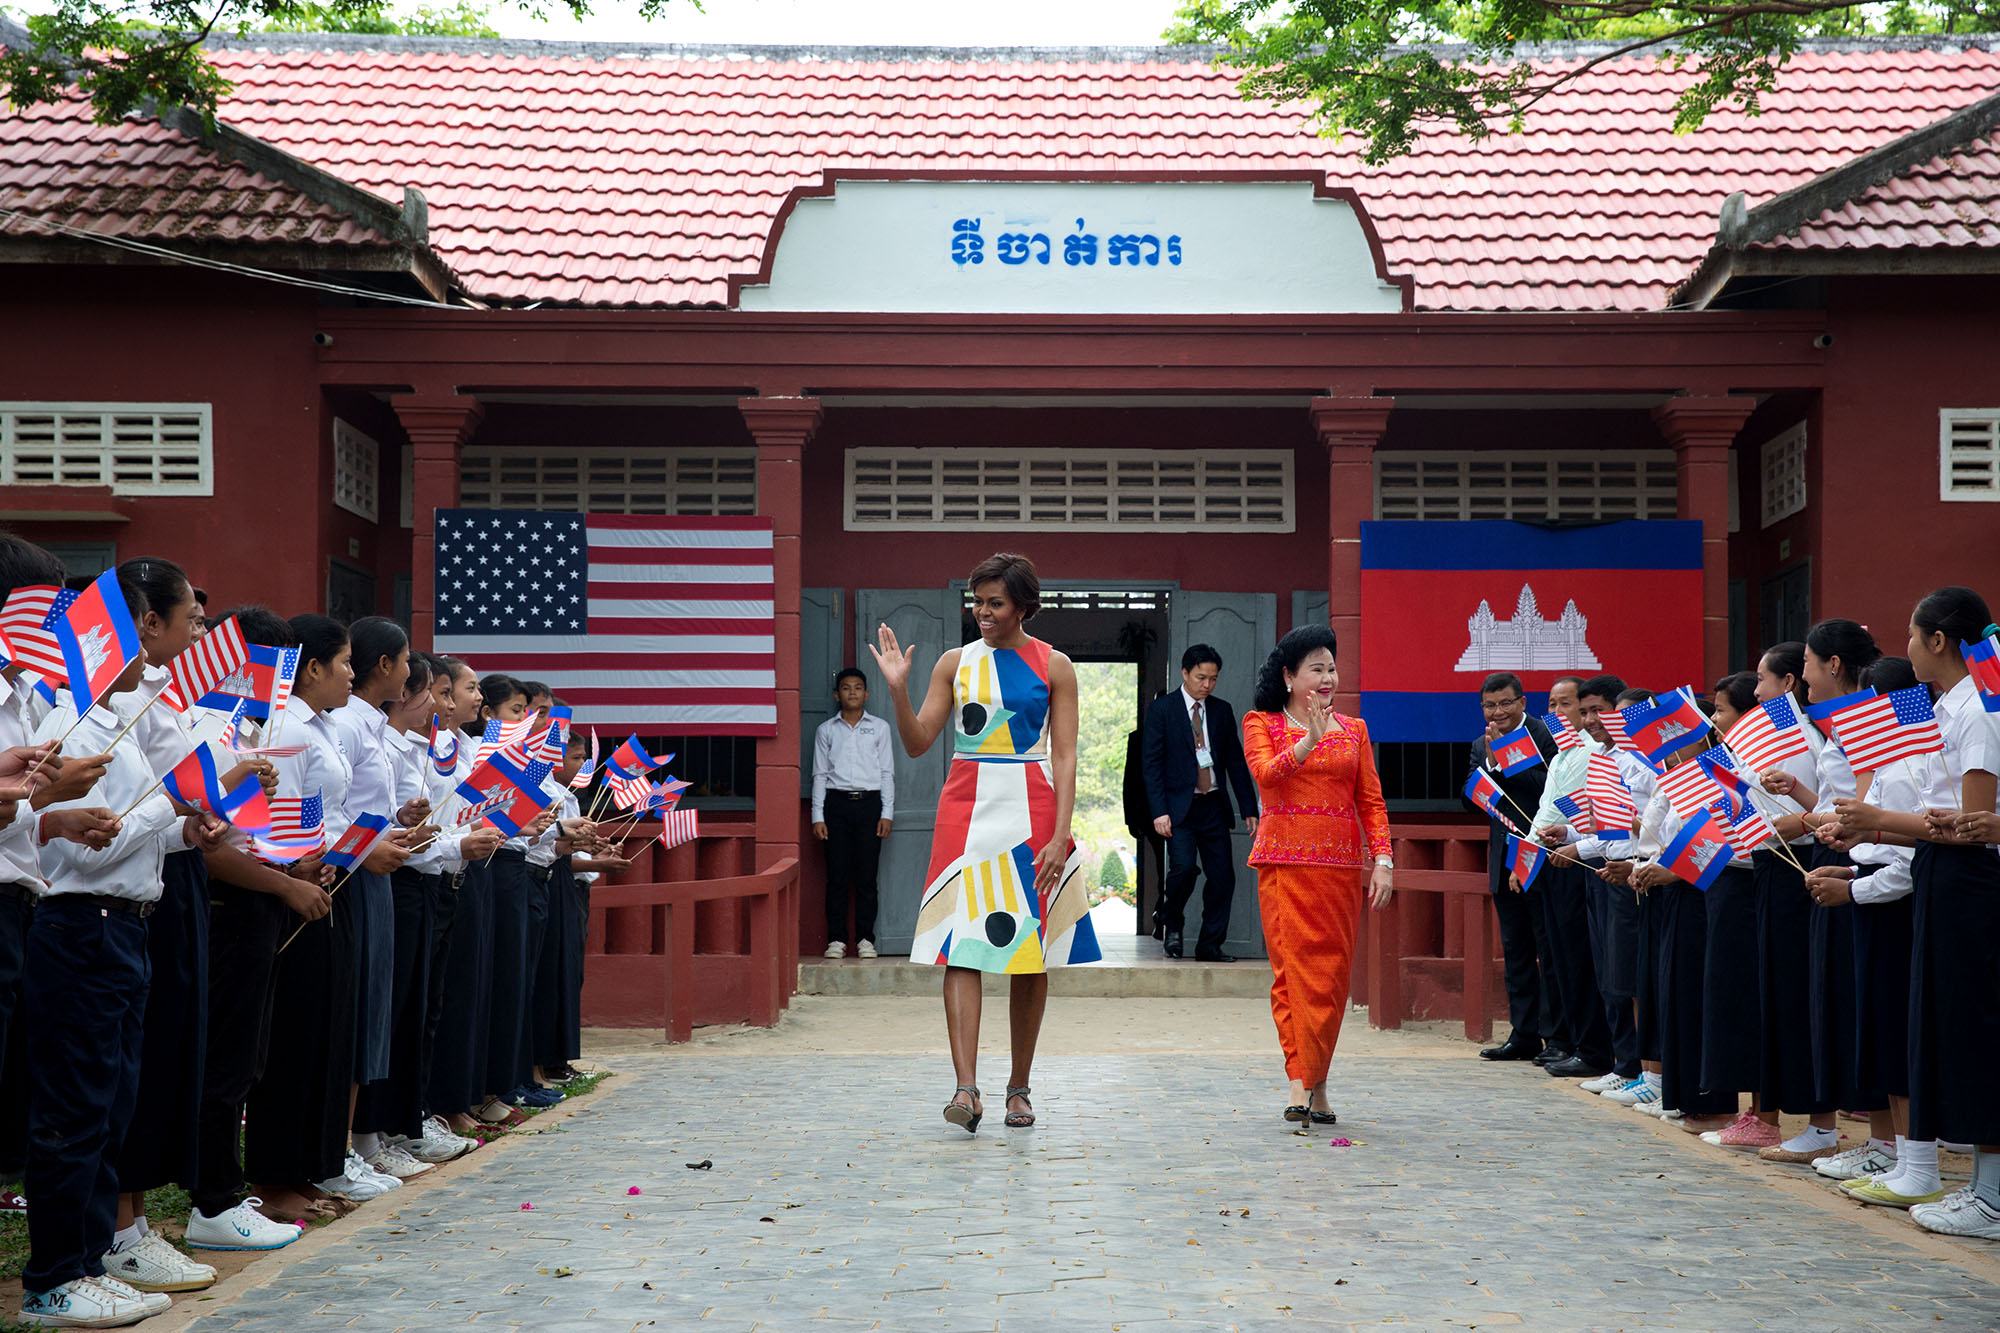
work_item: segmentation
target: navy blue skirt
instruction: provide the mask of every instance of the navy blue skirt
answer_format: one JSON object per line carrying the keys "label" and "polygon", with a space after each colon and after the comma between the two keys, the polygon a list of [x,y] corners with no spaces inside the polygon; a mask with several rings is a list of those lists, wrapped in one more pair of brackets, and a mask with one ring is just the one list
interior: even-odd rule
{"label": "navy blue skirt", "polygon": [[1907,1096],[1909,1091],[1909,1003],[1914,899],[1907,896],[1884,903],[1855,905],[1853,960],[1858,1007],[1855,1064],[1861,1085],[1878,1089],[1886,1096]]}
{"label": "navy blue skirt", "polygon": [[389,877],[357,868],[343,891],[357,894],[361,910],[358,924],[355,1047],[354,1061],[357,1083],[366,1084],[388,1077],[390,1062],[390,1034],[393,1021],[396,943],[394,894]]}
{"label": "navy blue skirt", "polygon": [[1909,1011],[1910,1139],[1919,1141],[1933,1139],[1980,1144],[2000,1144],[2000,1003],[1995,1003],[1995,979],[2000,977],[2000,859],[1991,848],[1924,844],[1918,846],[1913,863],[1914,897]]}
{"label": "navy blue skirt", "polygon": [[1756,1088],[1758,1109],[1796,1114],[1815,1114],[1836,1108],[1817,1095],[1813,1057],[1811,987],[1811,902],[1801,871],[1782,854],[1759,849],[1752,857],[1757,886],[1758,974],[1760,993],[1760,1068]]}
{"label": "navy blue skirt", "polygon": [[1662,946],[1658,972],[1659,1014],[1664,1105],[1690,1116],[1722,1115],[1739,1109],[1735,1091],[1714,1093],[1700,1087],[1703,1020],[1703,991],[1706,944],[1707,895],[1690,884],[1678,881],[1650,891],[1662,920]]}
{"label": "navy blue skirt", "polygon": [[[1855,983],[1854,938],[1856,911],[1851,904],[1824,906],[1814,904],[1809,913],[1809,954],[1815,1099],[1854,1112],[1886,1109],[1886,1098],[1880,1089],[1862,1084],[1857,1059],[1860,1016]],[[1846,854],[1815,846],[1813,867],[1852,865]]]}
{"label": "navy blue skirt", "polygon": [[1713,1092],[1737,1093],[1756,1089],[1760,1074],[1760,1048],[1757,885],[1750,867],[1728,867],[1717,877],[1706,894],[1706,946],[1702,986],[1701,1088]]}
{"label": "navy blue skirt", "polygon": [[469,864],[458,891],[445,966],[445,977],[426,1102],[430,1110],[443,1116],[471,1110],[481,1104],[487,1091],[486,1057],[491,1014],[492,964],[492,880],[487,863]]}

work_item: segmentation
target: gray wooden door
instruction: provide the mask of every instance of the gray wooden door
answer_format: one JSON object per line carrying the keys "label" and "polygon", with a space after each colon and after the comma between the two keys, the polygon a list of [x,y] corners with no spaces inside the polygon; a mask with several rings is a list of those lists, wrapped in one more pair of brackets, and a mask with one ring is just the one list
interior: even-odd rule
{"label": "gray wooden door", "polygon": [[1295,590],[1291,596],[1291,628],[1295,629],[1308,624],[1329,625],[1330,595],[1325,589],[1313,590]]}
{"label": "gray wooden door", "polygon": [[[841,632],[841,589],[801,589],[800,779],[802,796],[810,798],[817,728],[837,711],[833,679],[846,663]],[[873,711],[884,711],[887,700],[875,700]]]}
{"label": "gray wooden door", "polygon": [[[937,807],[953,746],[948,729],[925,755],[912,758],[896,743],[896,791],[893,830],[884,848],[880,870],[876,945],[885,954],[906,954],[912,942],[919,904],[925,885]],[[961,596],[956,588],[917,590],[862,590],[856,593],[856,662],[868,676],[871,695],[869,710],[893,722],[893,706],[870,651],[879,624],[888,623],[902,645],[913,648],[910,689],[913,706],[921,706],[929,677],[943,651],[960,646]]]}
{"label": "gray wooden door", "polygon": [[[1216,649],[1224,662],[1214,694],[1229,703],[1239,719],[1253,707],[1256,674],[1276,641],[1277,601],[1274,593],[1221,593],[1180,591],[1173,594],[1170,652],[1171,687],[1179,687],[1178,664],[1182,653],[1193,644],[1204,643]],[[1239,824],[1234,836],[1237,872],[1225,951],[1240,957],[1266,956],[1253,872],[1246,865],[1252,839]],[[1197,930],[1206,885],[1204,880],[1187,907],[1185,918],[1190,932]]]}

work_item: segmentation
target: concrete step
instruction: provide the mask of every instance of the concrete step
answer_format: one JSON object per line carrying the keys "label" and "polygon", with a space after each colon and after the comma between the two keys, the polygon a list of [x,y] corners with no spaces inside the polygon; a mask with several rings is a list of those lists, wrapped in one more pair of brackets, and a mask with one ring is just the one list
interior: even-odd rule
{"label": "concrete step", "polygon": [[[1096,963],[1051,969],[1050,994],[1060,996],[1093,997],[1249,998],[1268,996],[1274,975],[1267,959],[1223,963],[1210,963],[1191,960],[1158,960],[1139,965]],[[940,994],[941,968],[899,958],[802,961],[799,967],[799,991],[808,995],[933,996]],[[1005,995],[1009,984],[1005,975],[987,974],[983,986],[988,995]]]}

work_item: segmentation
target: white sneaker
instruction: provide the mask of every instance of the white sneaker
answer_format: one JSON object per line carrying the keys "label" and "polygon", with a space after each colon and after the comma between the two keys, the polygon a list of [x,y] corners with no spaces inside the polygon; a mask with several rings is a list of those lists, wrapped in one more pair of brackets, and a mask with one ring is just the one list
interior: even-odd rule
{"label": "white sneaker", "polygon": [[387,1144],[364,1163],[371,1170],[401,1181],[423,1174],[433,1169],[431,1165],[418,1160],[400,1147]]}
{"label": "white sneaker", "polygon": [[290,1244],[302,1235],[302,1228],[294,1224],[275,1222],[257,1211],[262,1202],[261,1198],[251,1197],[220,1214],[210,1217],[196,1208],[191,1210],[184,1238],[190,1247],[214,1250],[243,1251],[275,1250]]}
{"label": "white sneaker", "polygon": [[148,1316],[169,1309],[172,1303],[170,1297],[162,1293],[141,1292],[119,1279],[107,1274],[85,1279],[116,1298],[129,1301],[136,1300]]}
{"label": "white sneaker", "polygon": [[79,1278],[41,1293],[24,1292],[17,1322],[29,1327],[114,1327],[132,1324],[148,1317],[153,1311],[140,1293],[134,1292],[130,1299],[117,1295],[92,1278]]}
{"label": "white sneaker", "polygon": [[1912,1220],[1925,1229],[1940,1234],[1988,1240],[2000,1240],[2000,1212],[1980,1200],[1969,1185],[1936,1202],[1912,1206],[1909,1211]]}
{"label": "white sneaker", "polygon": [[875,959],[879,956],[876,947],[871,940],[865,939],[858,942],[856,949],[857,956],[862,959]]}
{"label": "white sneaker", "polygon": [[342,1174],[316,1183],[317,1188],[326,1193],[333,1194],[358,1202],[372,1200],[401,1185],[399,1180],[370,1170],[357,1154],[350,1150],[346,1157]]}
{"label": "white sneaker", "polygon": [[477,1141],[452,1133],[441,1117],[434,1116],[424,1120],[422,1138],[396,1140],[396,1146],[420,1162],[436,1164],[456,1159],[477,1147]]}
{"label": "white sneaker", "polygon": [[1865,1141],[1861,1146],[1812,1162],[1814,1170],[1826,1177],[1843,1180],[1889,1172],[1896,1165],[1897,1159],[1893,1154],[1885,1152]]}
{"label": "white sneaker", "polygon": [[835,960],[845,958],[846,948],[844,941],[835,940],[829,943],[823,953],[824,958]]}
{"label": "white sneaker", "polygon": [[200,1290],[213,1285],[217,1277],[216,1270],[185,1255],[156,1232],[149,1231],[139,1242],[124,1250],[105,1254],[102,1259],[108,1276],[143,1293],[158,1293]]}
{"label": "white sneaker", "polygon": [[1624,1086],[1628,1080],[1623,1076],[1611,1071],[1601,1076],[1581,1082],[1578,1086],[1584,1091],[1596,1094],[1603,1094]]}
{"label": "white sneaker", "polygon": [[1618,1104],[1636,1107],[1659,1104],[1662,1100],[1662,1091],[1641,1077],[1630,1081],[1621,1088],[1604,1094],[1605,1099]]}

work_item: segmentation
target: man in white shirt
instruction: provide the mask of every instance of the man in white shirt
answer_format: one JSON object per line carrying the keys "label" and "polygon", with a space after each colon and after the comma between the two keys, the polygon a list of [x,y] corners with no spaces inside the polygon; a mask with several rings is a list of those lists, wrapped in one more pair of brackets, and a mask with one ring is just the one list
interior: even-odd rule
{"label": "man in white shirt", "polygon": [[877,880],[881,843],[891,833],[894,805],[894,769],[891,728],[887,722],[864,711],[869,693],[865,675],[851,666],[838,673],[834,686],[841,712],[818,727],[814,748],[812,814],[814,835],[826,844],[827,877],[825,898],[828,940],[825,957],[837,959],[845,956],[850,897],[854,908],[853,931],[859,958],[876,958],[874,939],[878,901]]}

